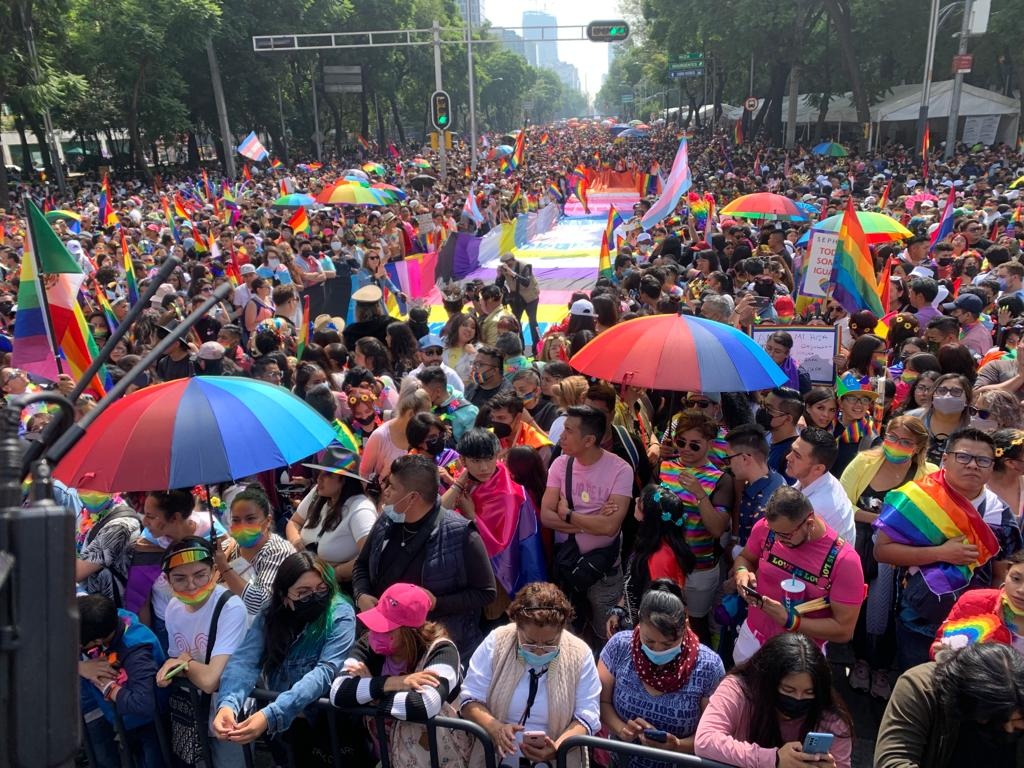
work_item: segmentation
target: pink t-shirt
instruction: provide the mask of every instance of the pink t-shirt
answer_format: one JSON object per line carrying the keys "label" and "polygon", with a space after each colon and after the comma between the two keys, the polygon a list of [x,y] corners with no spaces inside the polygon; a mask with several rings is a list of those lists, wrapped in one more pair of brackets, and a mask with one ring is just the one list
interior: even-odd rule
{"label": "pink t-shirt", "polygon": [[[787,563],[796,568],[794,576],[805,584],[804,602],[827,596],[834,602],[860,606],[865,596],[863,571],[857,552],[847,543],[842,544],[830,568],[826,568],[826,560],[837,536],[836,532],[826,525],[825,535],[794,548],[788,548],[776,538],[769,550],[765,552],[765,544],[770,531],[766,520],[762,518],[754,526],[745,548],[758,557],[757,570],[757,590],[761,595],[780,601],[784,598],[781,582],[790,578],[791,569],[784,569],[779,563]],[[784,632],[783,628],[759,608],[751,606],[748,613],[747,624],[762,644],[775,635]],[[821,618],[830,616],[830,608],[806,614],[806,618]],[[820,647],[825,641],[816,641]]]}
{"label": "pink t-shirt", "polygon": [[380,425],[369,437],[364,446],[360,466],[360,474],[365,478],[375,474],[382,479],[390,475],[391,465],[394,460],[406,454],[408,451],[396,445],[393,441],[390,434],[390,427],[395,420],[389,420]]}
{"label": "pink t-shirt", "polygon": [[[633,470],[628,463],[614,454],[603,450],[601,459],[588,466],[577,460],[573,463],[572,484],[573,516],[598,513],[611,495],[630,497],[633,485]],[[562,455],[554,460],[548,472],[547,487],[560,489],[563,498],[565,494],[565,474],[569,456]],[[584,533],[575,535],[580,552],[587,552],[611,544],[614,538]],[[567,538],[565,534],[556,534],[556,541],[562,542]]]}

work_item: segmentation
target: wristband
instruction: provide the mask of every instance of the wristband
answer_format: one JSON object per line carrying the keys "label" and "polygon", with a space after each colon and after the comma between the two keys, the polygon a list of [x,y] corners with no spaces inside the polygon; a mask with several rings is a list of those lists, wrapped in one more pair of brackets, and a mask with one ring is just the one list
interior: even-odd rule
{"label": "wristband", "polygon": [[110,680],[102,687],[101,692],[105,699],[109,698],[109,694],[116,685],[116,681]]}
{"label": "wristband", "polygon": [[746,567],[741,565],[736,565],[735,568],[735,572],[745,571],[749,571],[750,570]]}
{"label": "wristband", "polygon": [[785,631],[792,632],[798,632],[801,621],[800,615],[793,609],[789,609],[786,622],[784,626]]}

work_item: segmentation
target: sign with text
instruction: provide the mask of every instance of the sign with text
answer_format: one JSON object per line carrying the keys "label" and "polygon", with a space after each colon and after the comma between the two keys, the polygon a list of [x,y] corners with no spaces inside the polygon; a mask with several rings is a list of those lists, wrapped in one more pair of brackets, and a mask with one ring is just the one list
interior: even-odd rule
{"label": "sign with text", "polygon": [[785,331],[793,338],[793,346],[789,356],[808,373],[813,383],[820,384],[833,385],[835,379],[834,360],[839,348],[841,332],[835,327],[768,325],[760,325],[752,327],[751,336],[762,349],[771,335],[777,331]]}
{"label": "sign with text", "polygon": [[1000,115],[981,115],[979,116],[969,116],[964,119],[964,126],[961,141],[969,146],[972,146],[979,143],[987,145],[995,144],[1000,120]]}
{"label": "sign with text", "polygon": [[800,293],[807,296],[816,297],[826,297],[831,279],[836,246],[838,241],[838,233],[812,230],[807,256],[808,263]]}

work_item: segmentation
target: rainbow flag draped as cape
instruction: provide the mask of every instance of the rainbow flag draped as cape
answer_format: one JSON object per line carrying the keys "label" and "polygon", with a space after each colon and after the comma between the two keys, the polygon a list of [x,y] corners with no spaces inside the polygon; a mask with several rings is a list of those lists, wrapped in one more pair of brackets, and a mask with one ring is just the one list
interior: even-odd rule
{"label": "rainbow flag draped as cape", "polygon": [[867,245],[867,240],[856,214],[851,198],[847,204],[838,235],[833,265],[832,280],[834,284],[833,297],[850,313],[863,309],[871,310],[877,318],[885,314],[878,291],[878,284],[874,271],[872,258]]}
{"label": "rainbow flag draped as cape", "polygon": [[582,204],[584,208],[585,213],[590,214],[588,197],[589,185],[586,177],[582,175],[576,175],[573,184],[573,191]]}
{"label": "rainbow flag draped as cape", "polygon": [[943,469],[920,480],[907,483],[886,494],[882,511],[873,526],[897,543],[913,546],[938,546],[953,538],[962,536],[979,550],[979,561],[965,565],[955,565],[948,563],[935,563],[919,568],[929,589],[937,595],[952,593],[968,585],[975,569],[985,564],[999,552],[999,544],[993,532],[970,502],[949,486],[944,477]]}
{"label": "rainbow flag draped as cape", "polygon": [[[67,250],[35,204],[27,200],[26,251],[22,259],[14,337],[13,365],[56,382],[59,371],[55,351],[59,351],[64,360],[63,370],[77,380],[81,377],[99,351],[78,302],[78,295],[85,277],[80,266]],[[100,396],[105,394],[106,371],[102,368],[88,386]]]}
{"label": "rainbow flag draped as cape", "polygon": [[113,208],[113,199],[109,183],[109,178],[105,174],[102,183],[102,191],[99,206],[101,221],[101,226],[105,228],[115,226],[120,222]]}

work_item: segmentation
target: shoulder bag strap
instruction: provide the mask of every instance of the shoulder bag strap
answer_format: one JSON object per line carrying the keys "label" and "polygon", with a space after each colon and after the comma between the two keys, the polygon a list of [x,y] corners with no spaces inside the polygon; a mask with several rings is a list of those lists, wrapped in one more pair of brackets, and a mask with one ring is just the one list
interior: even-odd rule
{"label": "shoulder bag strap", "polygon": [[217,636],[218,625],[220,616],[225,605],[233,594],[229,589],[225,589],[225,592],[219,597],[212,616],[211,623],[208,633],[208,643],[204,663],[209,664]]}
{"label": "shoulder bag strap", "polygon": [[568,507],[569,507],[570,511],[575,511],[574,507],[572,491],[572,472],[574,461],[574,457],[569,457],[567,463],[565,475],[565,486],[564,491]]}

